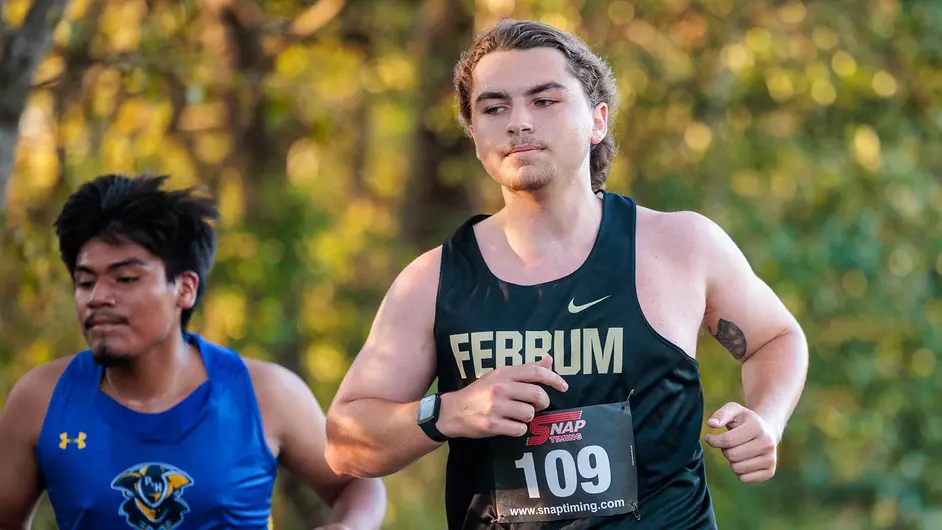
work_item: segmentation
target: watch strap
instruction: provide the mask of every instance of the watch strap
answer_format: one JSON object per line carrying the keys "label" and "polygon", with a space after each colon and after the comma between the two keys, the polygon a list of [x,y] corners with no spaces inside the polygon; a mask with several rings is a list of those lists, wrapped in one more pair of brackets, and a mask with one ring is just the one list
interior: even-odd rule
{"label": "watch strap", "polygon": [[439,431],[436,426],[434,422],[427,422],[420,425],[422,429],[429,438],[437,442],[445,442],[449,439]]}

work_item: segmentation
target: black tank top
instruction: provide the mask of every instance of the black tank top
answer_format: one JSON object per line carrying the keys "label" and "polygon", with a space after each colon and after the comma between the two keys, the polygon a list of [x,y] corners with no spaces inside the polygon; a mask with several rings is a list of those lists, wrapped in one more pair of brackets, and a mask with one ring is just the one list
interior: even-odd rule
{"label": "black tank top", "polygon": [[[637,470],[637,512],[595,517],[587,509],[591,495],[581,491],[572,496],[580,500],[558,509],[564,513],[551,521],[506,523],[500,512],[495,464],[500,459],[495,442],[508,436],[482,440],[456,439],[449,441],[446,487],[446,509],[449,529],[511,528],[516,529],[708,529],[716,527],[700,442],[703,402],[697,362],[659,334],[648,323],[640,310],[635,281],[635,245],[636,205],[632,199],[603,191],[603,215],[596,241],[586,261],[570,276],[527,287],[501,281],[490,272],[479,250],[472,226],[488,216],[476,215],[460,226],[444,243],[434,329],[440,392],[456,391],[472,383],[481,374],[498,366],[535,360],[546,354],[554,356],[554,369],[570,384],[567,393],[548,389],[551,402],[548,412],[629,401],[634,441],[630,456],[620,435],[606,442],[609,452],[621,452],[623,460],[631,459]],[[552,473],[557,493],[566,496],[581,483],[588,492],[598,481],[599,456],[562,454],[577,444],[579,420],[552,425],[551,440],[565,450],[546,458],[545,473]],[[547,480],[540,462],[516,460],[512,456],[500,473],[532,476],[534,486],[545,492]]]}

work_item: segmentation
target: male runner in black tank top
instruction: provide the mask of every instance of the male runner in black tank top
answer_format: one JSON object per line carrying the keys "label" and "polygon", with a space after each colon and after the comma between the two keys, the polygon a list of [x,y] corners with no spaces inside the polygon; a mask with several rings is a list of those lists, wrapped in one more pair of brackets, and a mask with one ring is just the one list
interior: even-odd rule
{"label": "male runner in black tank top", "polygon": [[[720,227],[691,212],[663,213],[636,206],[631,199],[602,191],[614,149],[608,130],[609,109],[615,106],[615,89],[609,68],[576,37],[539,23],[505,21],[478,38],[455,70],[460,110],[485,171],[502,186],[505,207],[495,215],[471,217],[440,246],[420,256],[399,275],[379,309],[369,337],[342,384],[328,412],[327,460],[336,472],[364,477],[392,474],[448,441],[450,448],[446,482],[448,528],[633,528],[683,530],[717,527],[705,478],[701,443],[703,402],[695,351],[699,329],[706,328],[742,364],[745,404],[729,403],[714,413],[707,424],[726,431],[705,436],[707,444],[721,450],[742,482],[762,482],[775,474],[777,444],[802,391],[807,367],[807,346],[799,325]],[[437,376],[440,393],[421,399]]]}

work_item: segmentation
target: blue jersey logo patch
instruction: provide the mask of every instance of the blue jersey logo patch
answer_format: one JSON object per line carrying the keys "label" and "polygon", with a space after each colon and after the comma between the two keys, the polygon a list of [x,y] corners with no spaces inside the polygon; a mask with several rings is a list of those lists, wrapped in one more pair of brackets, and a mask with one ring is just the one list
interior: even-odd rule
{"label": "blue jersey logo patch", "polygon": [[124,516],[129,526],[139,530],[173,530],[179,526],[190,509],[183,497],[183,491],[195,482],[186,472],[168,464],[151,462],[132,466],[118,475],[111,484],[112,489],[122,492],[125,499],[118,511],[119,515]]}

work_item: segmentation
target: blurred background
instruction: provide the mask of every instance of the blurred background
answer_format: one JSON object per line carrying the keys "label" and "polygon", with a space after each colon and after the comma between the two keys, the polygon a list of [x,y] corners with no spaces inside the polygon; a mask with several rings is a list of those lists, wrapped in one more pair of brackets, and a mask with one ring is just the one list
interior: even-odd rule
{"label": "blurred background", "polygon": [[[612,63],[622,96],[612,130],[620,149],[607,187],[658,210],[698,210],[724,227],[805,327],[812,355],[808,386],[784,436],[778,474],[765,485],[740,485],[719,451],[705,452],[715,508],[722,529],[942,529],[942,416],[937,412],[942,344],[942,5],[940,1],[550,0],[149,0],[2,1],[3,56],[0,65],[0,184],[5,185],[0,235],[0,398],[30,367],[85,348],[74,315],[69,277],[59,261],[51,223],[66,197],[81,183],[102,173],[171,173],[173,186],[205,185],[218,197],[223,215],[218,260],[193,329],[253,357],[277,361],[305,377],[324,409],[363,341],[382,295],[400,269],[420,252],[437,244],[467,216],[500,208],[499,188],[484,174],[456,120],[450,72],[474,34],[503,17],[538,19],[575,33]],[[390,497],[386,529],[443,529],[444,448],[386,480]],[[699,351],[707,413],[742,395],[739,366],[708,336]],[[312,528],[329,512],[284,472],[279,478],[274,513],[277,529]],[[34,529],[56,528],[45,500]],[[35,57],[33,72],[17,61],[16,50]]]}

